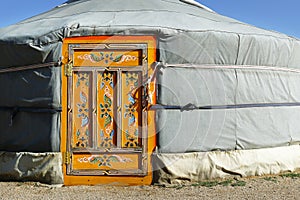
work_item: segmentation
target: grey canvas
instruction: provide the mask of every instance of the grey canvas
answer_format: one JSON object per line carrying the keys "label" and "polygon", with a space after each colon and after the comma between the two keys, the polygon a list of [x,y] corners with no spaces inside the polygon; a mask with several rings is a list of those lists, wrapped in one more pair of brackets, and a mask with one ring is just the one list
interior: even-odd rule
{"label": "grey canvas", "polygon": [[[283,34],[258,28],[221,15],[180,0],[101,0],[80,0],[68,2],[51,10],[0,30],[0,88],[3,93],[0,102],[1,114],[1,140],[0,151],[59,151],[60,140],[61,74],[62,46],[64,38],[99,35],[154,35],[157,41],[157,58],[166,68],[161,70],[157,76],[158,84],[158,106],[170,106],[171,110],[161,110],[157,112],[157,123],[159,146],[161,152],[175,152],[198,151],[262,148],[266,146],[283,146],[299,141],[298,125],[297,121],[300,93],[298,89],[300,61],[300,40]],[[224,67],[216,69],[201,69],[190,67],[191,65]],[[267,67],[286,69],[290,71],[268,69]],[[237,69],[225,69],[226,66],[237,66]],[[200,106],[205,106],[211,110],[201,110]],[[174,141],[169,140],[174,137],[174,132],[178,132]],[[187,65],[183,68],[176,68],[177,65]],[[181,109],[188,104],[188,110]],[[180,121],[183,127],[176,127]],[[192,124],[193,118],[199,120]],[[30,142],[23,142],[22,137]],[[225,117],[220,109],[224,109]],[[29,67],[36,64],[37,68]],[[203,134],[209,133],[204,139]],[[261,119],[267,119],[265,124]],[[23,66],[23,70],[16,70]],[[43,64],[42,68],[37,67]]]}
{"label": "grey canvas", "polygon": [[228,109],[204,110],[183,111],[177,110],[161,110],[157,112],[158,124],[158,129],[159,153],[165,153],[203,152],[218,150],[223,151],[235,150],[269,148],[273,147],[286,146],[299,142],[300,131],[300,126],[298,122],[300,107],[265,107],[261,108],[250,108]]}

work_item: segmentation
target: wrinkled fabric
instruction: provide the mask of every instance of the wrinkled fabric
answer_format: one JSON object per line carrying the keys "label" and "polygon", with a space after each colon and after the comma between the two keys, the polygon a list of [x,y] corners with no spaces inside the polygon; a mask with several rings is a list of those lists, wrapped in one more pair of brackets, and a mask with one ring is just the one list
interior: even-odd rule
{"label": "wrinkled fabric", "polygon": [[31,111],[20,111],[13,114],[13,110],[0,111],[0,121],[1,119],[0,128],[1,132],[0,137],[0,151],[17,152],[60,152],[60,128],[61,118],[60,113],[52,113],[47,110],[38,110],[34,109]]}
{"label": "wrinkled fabric", "polygon": [[4,73],[0,73],[0,86],[2,91],[0,101],[0,107],[24,107],[47,108],[61,108],[61,67],[49,66],[50,67],[13,72]]}
{"label": "wrinkled fabric", "polygon": [[9,151],[18,152],[22,151],[31,152],[60,152],[60,142],[61,104],[61,67],[50,66],[47,67],[14,72],[0,73],[0,84],[2,88],[2,95],[0,99],[0,128],[1,132],[0,137],[0,151]]}
{"label": "wrinkled fabric", "polygon": [[255,176],[272,175],[287,172],[293,172],[299,170],[300,166],[300,149],[299,145],[293,145],[293,146],[252,150],[239,150],[223,152],[218,151],[208,152],[181,153],[175,154],[160,153],[153,156],[153,164],[155,172],[154,182],[162,185],[179,184],[185,184],[193,182],[197,182],[214,179],[219,179]]}
{"label": "wrinkled fabric", "polygon": [[13,181],[37,181],[42,183],[51,184],[63,184],[62,159],[61,153],[36,153],[24,152],[20,153],[6,152],[0,152],[0,178],[3,182],[4,180]]}

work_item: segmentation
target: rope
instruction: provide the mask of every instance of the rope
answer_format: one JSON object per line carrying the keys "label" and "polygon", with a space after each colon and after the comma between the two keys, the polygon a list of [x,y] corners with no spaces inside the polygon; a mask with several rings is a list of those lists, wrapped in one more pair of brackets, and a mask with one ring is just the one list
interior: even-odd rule
{"label": "rope", "polygon": [[13,72],[22,71],[31,69],[35,69],[47,67],[52,66],[58,66],[62,63],[58,62],[48,62],[50,63],[39,64],[24,66],[18,67],[14,67],[2,69],[0,69],[0,73],[4,73]]}

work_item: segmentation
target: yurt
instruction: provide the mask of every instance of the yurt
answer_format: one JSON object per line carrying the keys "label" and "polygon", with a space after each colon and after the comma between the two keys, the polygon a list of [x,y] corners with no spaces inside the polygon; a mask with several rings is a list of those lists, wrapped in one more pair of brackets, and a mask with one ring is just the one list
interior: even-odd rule
{"label": "yurt", "polygon": [[176,184],[221,178],[256,176],[297,171],[300,166],[300,41],[287,35],[258,28],[221,15],[192,0],[70,0],[49,11],[4,28],[0,29],[0,86],[1,90],[0,107],[0,181],[37,181],[50,184],[79,185],[114,184],[121,185]]}

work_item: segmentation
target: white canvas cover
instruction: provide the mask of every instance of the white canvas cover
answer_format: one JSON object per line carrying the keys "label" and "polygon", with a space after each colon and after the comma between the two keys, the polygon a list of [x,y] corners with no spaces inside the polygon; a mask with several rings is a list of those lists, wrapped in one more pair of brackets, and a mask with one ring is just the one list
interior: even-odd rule
{"label": "white canvas cover", "polygon": [[62,162],[62,158],[61,153],[42,153],[20,152],[0,152],[0,180],[9,181],[38,181],[43,183],[59,185],[57,184],[63,184]]}
{"label": "white canvas cover", "polygon": [[296,171],[299,170],[300,164],[300,149],[299,145],[292,145],[294,146],[249,150],[241,150],[222,152],[218,151],[208,152],[202,152],[171,154],[157,154],[154,159],[154,165],[157,170],[156,173],[155,182],[163,185],[176,184],[184,184],[194,182],[199,182],[214,179],[229,179],[242,177],[270,175]]}

